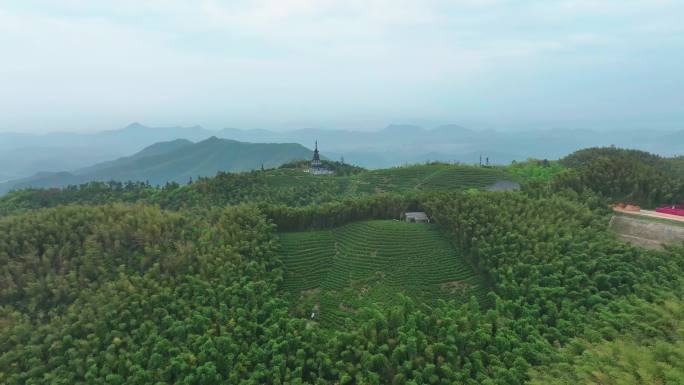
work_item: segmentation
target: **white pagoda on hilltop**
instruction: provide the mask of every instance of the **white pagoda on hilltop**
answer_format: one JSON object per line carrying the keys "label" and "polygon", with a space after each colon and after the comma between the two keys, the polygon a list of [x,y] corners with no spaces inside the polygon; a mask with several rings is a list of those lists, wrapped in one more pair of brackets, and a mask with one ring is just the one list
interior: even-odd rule
{"label": "white pagoda on hilltop", "polygon": [[309,170],[308,170],[310,174],[315,175],[328,175],[333,173],[333,171],[328,169],[321,164],[320,156],[316,140],[315,144],[315,148],[312,161],[311,162]]}

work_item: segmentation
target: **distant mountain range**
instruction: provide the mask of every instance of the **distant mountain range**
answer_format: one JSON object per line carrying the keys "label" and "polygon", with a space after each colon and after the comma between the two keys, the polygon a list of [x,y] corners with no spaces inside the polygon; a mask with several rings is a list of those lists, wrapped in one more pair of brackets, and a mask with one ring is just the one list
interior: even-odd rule
{"label": "distant mountain range", "polygon": [[59,132],[46,134],[0,133],[0,168],[5,175],[11,177],[25,177],[38,172],[46,171],[51,172],[75,169],[133,154],[155,143],[177,139],[185,139],[193,141],[205,140],[217,133],[205,130],[200,127],[171,127],[157,128],[147,127],[134,123],[122,129],[92,133],[77,133]]}
{"label": "distant mountain range", "polygon": [[152,184],[163,184],[169,181],[185,183],[191,178],[202,176],[213,176],[219,171],[245,171],[259,169],[262,165],[267,168],[275,167],[287,161],[310,158],[312,151],[299,144],[289,143],[275,144],[247,143],[211,137],[197,143],[184,139],[178,139],[154,144],[133,155],[75,170],[71,172],[41,172],[29,177],[0,183],[0,194],[15,189],[31,187],[61,187],[93,181],[107,181],[111,180],[124,181],[148,181]]}
{"label": "distant mountain range", "polygon": [[304,129],[285,132],[274,132],[262,130],[223,129],[217,136],[250,142],[293,142],[307,144],[317,138],[322,149],[331,159],[343,155],[346,161],[366,167],[388,167],[405,163],[422,162],[428,160],[457,161],[467,163],[477,163],[481,154],[484,162],[488,157],[491,163],[506,164],[514,160],[524,160],[530,157],[552,159],[557,159],[582,148],[613,145],[644,150],[667,156],[680,155],[684,150],[684,131],[664,131],[636,130],[619,132],[580,130],[547,130],[513,131],[473,130],[457,125],[447,125],[429,129],[408,125],[390,125],[382,130],[373,132],[334,130]]}
{"label": "distant mountain range", "polygon": [[215,131],[198,127],[148,127],[135,123],[122,129],[92,133],[53,133],[44,135],[0,133],[0,180],[27,176],[46,171],[74,170],[94,164],[133,154],[155,143],[183,139],[199,142],[212,136],[252,143],[299,143],[311,148],[317,139],[322,151],[331,160],[344,156],[346,162],[370,168],[378,168],[429,160],[458,161],[466,163],[477,163],[481,155],[492,163],[506,164],[513,160],[523,160],[529,157],[556,159],[581,148],[612,145],[639,149],[667,156],[680,155],[684,148],[684,131],[666,131],[634,130],[621,132],[561,129],[518,131],[473,130],[456,125],[447,125],[429,129],[408,125],[392,125],[378,131],[370,132],[347,130],[303,129],[281,132],[258,129],[247,130],[231,128]]}

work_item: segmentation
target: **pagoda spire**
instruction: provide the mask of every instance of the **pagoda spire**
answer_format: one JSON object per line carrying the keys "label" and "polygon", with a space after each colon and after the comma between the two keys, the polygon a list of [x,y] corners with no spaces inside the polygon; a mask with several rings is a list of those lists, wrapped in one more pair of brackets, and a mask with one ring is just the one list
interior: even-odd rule
{"label": "pagoda spire", "polygon": [[317,147],[317,141],[316,139],[315,145],[315,149],[313,154],[313,158],[311,164],[312,168],[320,168],[321,166],[319,151]]}
{"label": "pagoda spire", "polygon": [[323,167],[320,157],[318,146],[318,142],[316,139],[315,143],[315,147],[312,160],[311,160],[309,172],[315,175],[323,175],[332,174],[332,171],[328,170],[327,168]]}

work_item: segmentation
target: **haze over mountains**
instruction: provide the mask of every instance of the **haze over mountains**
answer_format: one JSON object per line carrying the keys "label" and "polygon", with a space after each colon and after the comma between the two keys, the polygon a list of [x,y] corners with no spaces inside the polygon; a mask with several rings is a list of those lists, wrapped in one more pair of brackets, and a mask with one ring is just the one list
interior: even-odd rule
{"label": "haze over mountains", "polygon": [[[680,155],[684,138],[684,131],[659,131],[639,130],[616,132],[581,130],[543,130],[508,132],[488,130],[473,130],[456,125],[447,125],[429,129],[408,125],[391,125],[379,131],[304,129],[281,132],[258,129],[242,129],[228,128],[217,131],[199,127],[149,127],[134,123],[122,129],[90,133],[52,133],[43,135],[11,133],[0,133],[0,181],[33,177],[29,180],[46,180],[56,176],[36,173],[61,172],[60,180],[80,181],[87,175],[96,172],[99,178],[109,175],[118,179],[127,177],[164,183],[166,179],[185,182],[190,176],[207,175],[203,172],[191,174],[203,168],[181,168],[177,174],[152,171],[137,158],[150,155],[151,151],[173,145],[168,143],[149,148],[156,143],[183,140],[174,143],[182,147],[214,136],[248,143],[296,143],[311,148],[317,139],[323,154],[333,160],[343,156],[346,162],[370,168],[386,167],[429,160],[457,161],[467,163],[477,163],[481,154],[492,163],[502,164],[530,157],[556,159],[583,147],[613,145],[640,149],[666,156]],[[127,171],[104,172],[100,163],[117,159],[126,156]],[[238,171],[257,167],[262,162],[252,159],[237,168],[224,164],[225,170]],[[294,151],[304,159],[311,155],[305,151]],[[268,167],[277,165],[264,157],[264,162]],[[174,152],[166,156],[182,156]],[[22,185],[25,180],[11,185]]]}
{"label": "haze over mountains", "polygon": [[289,161],[308,157],[312,151],[300,145],[292,143],[272,144],[262,144],[246,143],[212,137],[196,143],[184,139],[177,139],[172,141],[156,143],[131,156],[101,163],[69,172],[40,172],[30,177],[13,180],[0,184],[0,194],[11,190],[32,187],[61,187],[80,184],[90,181],[148,181],[154,185],[162,185],[167,182],[185,183],[192,178],[200,176],[213,176],[219,171],[245,171],[257,169],[261,167],[274,167]]}

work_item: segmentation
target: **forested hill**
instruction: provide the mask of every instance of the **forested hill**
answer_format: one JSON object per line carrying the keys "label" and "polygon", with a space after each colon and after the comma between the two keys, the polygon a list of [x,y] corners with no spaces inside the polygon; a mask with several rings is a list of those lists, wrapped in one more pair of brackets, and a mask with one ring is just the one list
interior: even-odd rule
{"label": "forested hill", "polygon": [[684,177],[684,156],[681,156],[672,158],[664,157],[644,151],[611,147],[596,147],[576,151],[560,160],[563,165],[570,168],[576,168],[587,165],[602,158],[640,163],[641,165],[652,167],[662,172],[668,173],[680,177]]}
{"label": "forested hill", "polygon": [[[680,345],[684,263],[684,248],[651,253],[619,242],[606,231],[606,217],[560,195],[534,199],[520,192],[472,192],[434,193],[415,199],[384,195],[347,202],[296,208],[243,205],[171,212],[152,205],[61,206],[0,218],[0,383],[7,384],[269,384],[462,384],[521,385],[531,378],[543,384],[595,383],[591,377],[614,371],[623,381],[604,384],[676,384],[684,373]],[[387,292],[388,301],[368,301],[359,309],[335,308],[350,315],[345,322],[319,322],[291,311],[298,303],[285,287],[292,280],[285,275],[277,230],[303,227],[326,228],[365,219],[395,217],[404,210],[424,209],[465,260],[488,281],[484,302],[474,295],[464,302],[449,300],[426,301],[397,292]],[[358,243],[366,232],[356,226],[336,234],[355,249],[336,265],[374,270],[360,256],[375,257],[377,245]],[[378,257],[410,241],[416,249],[434,244],[434,237],[394,237],[390,248],[379,250]],[[429,271],[430,248],[419,253],[426,271],[420,279],[438,278],[443,271]],[[632,357],[636,345],[651,365],[643,369]],[[358,305],[364,290],[345,294]],[[633,379],[637,376],[670,381],[642,382]],[[419,282],[410,282],[406,290],[420,290]],[[599,361],[580,359],[586,356],[606,357]],[[373,279],[392,279],[378,272]],[[622,360],[618,371],[611,357]],[[561,374],[539,379],[548,372]],[[627,346],[612,341],[630,341]]]}
{"label": "forested hill", "polygon": [[[480,167],[438,162],[375,170],[367,170],[338,162],[323,161],[327,167],[336,171],[335,176],[312,176],[305,172],[309,162],[303,161],[288,162],[277,168],[238,173],[220,172],[213,176],[196,179],[190,184],[168,183],[159,187],[143,182],[93,182],[61,188],[36,188],[14,191],[0,198],[0,215],[23,210],[71,203],[94,204],[117,202],[141,202],[157,204],[170,209],[199,206],[247,203],[267,203],[300,206],[317,204],[368,195],[497,188],[514,188],[519,182],[523,189],[534,195],[559,194],[598,207],[607,208],[609,203],[620,202],[636,203],[650,209],[665,204],[684,202],[683,157],[665,158],[638,151],[608,147],[580,150],[558,161],[536,160],[514,163],[505,167]],[[197,146],[185,141],[164,143],[167,147],[177,147],[173,153]],[[159,155],[134,157],[125,161],[134,164],[152,158],[157,159],[169,156],[163,153]],[[91,169],[87,172],[101,172],[115,167],[106,163]],[[151,147],[145,151],[158,152],[164,148]]]}
{"label": "forested hill", "polygon": [[[609,229],[608,202],[625,198],[653,202],[684,199],[676,173],[624,150],[591,149],[573,156],[578,162],[533,160],[498,169],[438,163],[369,171],[329,162],[341,175],[313,177],[301,169],[307,165],[295,162],[276,169],[239,173],[222,173],[183,185],[170,183],[158,188],[145,183],[94,183],[63,189],[32,189],[13,192],[0,199],[0,384],[42,384],[184,384],[341,384],[446,385],[601,384],[612,385],[681,384],[684,377],[684,243],[650,251],[620,241]],[[395,220],[408,211],[425,211],[431,223],[401,223]],[[501,180],[521,182],[522,188],[514,191],[486,191]],[[189,146],[182,142],[169,145],[181,149]]]}
{"label": "forested hill", "polygon": [[7,182],[0,184],[0,193],[15,189],[34,187],[61,187],[80,184],[92,181],[142,181],[155,185],[170,182],[185,183],[192,178],[215,175],[219,171],[239,172],[259,169],[263,166],[268,168],[276,167],[288,161],[310,158],[312,151],[298,144],[290,143],[247,143],[213,137],[193,144],[187,140],[177,140],[154,144],[131,156],[97,164],[93,166],[69,172],[49,173],[40,173],[31,177]]}
{"label": "forested hill", "polygon": [[441,163],[422,164],[388,169],[366,170],[338,162],[324,161],[325,166],[335,171],[335,175],[317,176],[308,174],[308,162],[287,162],[279,168],[238,173],[219,172],[216,176],[199,178],[188,184],[168,183],[160,187],[141,182],[94,182],[62,188],[28,189],[11,192],[0,198],[0,215],[23,210],[73,203],[88,204],[99,204],[117,202],[141,202],[157,204],[167,209],[246,203],[284,204],[290,206],[302,206],[355,198],[360,196],[416,192],[479,189],[513,189],[518,187],[517,181],[525,177],[499,168],[493,168]]}
{"label": "forested hill", "polygon": [[561,164],[570,167],[568,171],[557,175],[552,183],[552,189],[557,192],[571,192],[582,199],[586,200],[589,194],[606,199],[609,203],[624,202],[636,204],[649,208],[653,208],[659,205],[680,203],[684,201],[684,163],[681,157],[671,158],[666,158],[640,151],[607,147],[605,148],[592,148],[578,151],[560,160]]}

